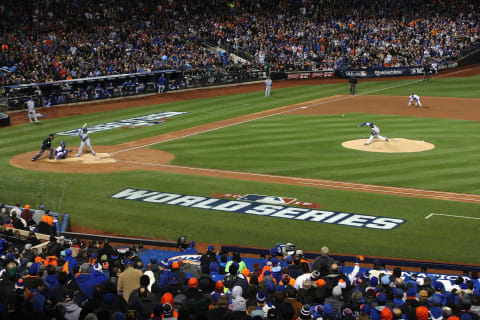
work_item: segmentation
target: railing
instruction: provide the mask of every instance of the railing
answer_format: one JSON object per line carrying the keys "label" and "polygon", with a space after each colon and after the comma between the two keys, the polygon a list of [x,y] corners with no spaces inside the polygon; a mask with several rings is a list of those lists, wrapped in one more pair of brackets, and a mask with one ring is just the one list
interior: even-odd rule
{"label": "railing", "polygon": [[182,73],[175,70],[165,70],[163,71],[149,72],[95,77],[60,81],[45,83],[40,83],[5,86],[4,88],[5,92],[4,96],[7,100],[7,105],[9,110],[18,110],[25,109],[27,98],[33,98],[37,107],[49,106],[94,100],[99,100],[117,97],[124,97],[139,94],[157,92],[157,80],[162,74],[165,78],[167,83],[173,83],[182,78]]}
{"label": "railing", "polygon": [[[375,265],[378,266],[396,266],[416,268],[424,272],[428,269],[451,270],[466,273],[475,271],[480,272],[480,266],[478,265],[460,264],[444,262],[414,260],[389,258],[369,257],[364,257],[362,263]],[[258,248],[253,248],[234,246],[222,246],[221,250],[225,252],[235,252],[251,254],[266,255],[266,256],[270,254],[270,250]],[[357,257],[350,255],[329,254],[334,260],[340,263],[349,262],[354,262]],[[308,252],[304,252],[303,256],[309,259],[314,259],[321,254],[320,253]]]}
{"label": "railing", "polygon": [[248,70],[233,67],[228,69],[220,68],[216,69],[188,70],[184,71],[170,70],[119,75],[106,76],[60,81],[48,83],[28,84],[9,86],[3,88],[8,110],[22,110],[26,108],[26,100],[33,97],[36,107],[47,107],[56,105],[107,99],[111,98],[132,96],[140,94],[158,93],[158,80],[162,74],[165,79],[165,91],[170,91],[189,88],[196,88],[261,80],[268,76],[265,72]]}

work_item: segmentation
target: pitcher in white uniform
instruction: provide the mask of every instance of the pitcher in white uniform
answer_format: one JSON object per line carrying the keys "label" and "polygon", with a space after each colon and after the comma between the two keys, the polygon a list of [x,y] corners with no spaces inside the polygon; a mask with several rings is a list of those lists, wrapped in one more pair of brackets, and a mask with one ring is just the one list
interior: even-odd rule
{"label": "pitcher in white uniform", "polygon": [[389,139],[380,135],[379,136],[380,129],[373,123],[364,122],[358,126],[361,127],[365,125],[369,126],[371,131],[371,134],[365,145],[369,145],[374,138],[383,140],[387,142],[389,142]]}

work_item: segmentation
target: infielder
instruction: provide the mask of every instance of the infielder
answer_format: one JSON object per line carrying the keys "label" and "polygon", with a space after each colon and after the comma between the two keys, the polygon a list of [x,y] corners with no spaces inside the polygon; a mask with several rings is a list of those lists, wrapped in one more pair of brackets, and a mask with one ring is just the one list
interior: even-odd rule
{"label": "infielder", "polygon": [[42,143],[41,148],[39,153],[34,156],[31,160],[31,161],[35,161],[42,155],[44,151],[49,150],[50,152],[49,159],[53,159],[53,154],[52,141],[54,137],[54,135],[52,132]]}
{"label": "infielder", "polygon": [[83,148],[85,144],[89,147],[94,157],[96,154],[90,142],[90,137],[89,137],[87,128],[82,128],[84,129],[77,129],[77,132],[81,140],[81,142],[77,155],[79,158],[82,153]]}
{"label": "infielder", "polygon": [[271,90],[273,83],[270,77],[270,75],[265,81],[265,97],[269,97],[270,95]]}
{"label": "infielder", "polygon": [[56,148],[55,152],[55,156],[56,160],[63,159],[64,159],[67,157],[68,153],[70,153],[74,150],[67,150],[66,148],[66,144],[63,140],[60,144],[60,146]]}
{"label": "infielder", "polygon": [[365,145],[369,145],[374,138],[383,140],[387,142],[389,142],[388,138],[379,135],[380,129],[373,123],[364,122],[358,126],[361,127],[365,125],[369,126],[371,131],[371,134]]}
{"label": "infielder", "polygon": [[409,96],[409,101],[408,106],[411,106],[411,103],[414,102],[414,104],[418,104],[419,107],[422,107],[422,104],[421,104],[419,96],[413,93]]}
{"label": "infielder", "polygon": [[[35,104],[32,98],[27,98],[28,116],[29,121],[30,123],[32,122],[39,123],[35,110]],[[32,119],[33,117],[33,121]]]}
{"label": "infielder", "polygon": [[435,72],[435,75],[439,74],[438,73],[438,66],[437,62],[433,62],[431,65],[432,70]]}

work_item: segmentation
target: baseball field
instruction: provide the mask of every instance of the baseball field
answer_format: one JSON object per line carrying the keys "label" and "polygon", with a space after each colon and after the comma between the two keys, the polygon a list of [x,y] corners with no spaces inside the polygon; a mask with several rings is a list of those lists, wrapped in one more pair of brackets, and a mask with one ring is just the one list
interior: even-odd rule
{"label": "baseball field", "polygon": [[[278,242],[291,242],[305,251],[319,251],[325,244],[334,253],[480,264],[478,233],[480,225],[480,146],[478,142],[480,114],[480,76],[478,66],[473,76],[433,77],[429,82],[419,79],[400,79],[377,81],[360,81],[356,96],[349,96],[347,81],[274,82],[271,98],[264,98],[263,84],[170,93],[141,99],[39,110],[46,115],[37,126],[17,114],[14,123],[22,123],[0,130],[1,204],[29,203],[34,209],[43,204],[52,211],[70,214],[72,229],[159,239],[176,240],[181,234],[194,241],[271,248]],[[65,134],[80,127],[86,122],[97,157],[86,148],[81,157],[55,161],[45,156],[34,163],[30,160],[49,133],[55,133],[54,147],[65,141],[68,149],[78,150],[80,137]],[[344,143],[359,140],[361,146],[371,133],[367,127],[358,128],[361,122],[374,122],[390,142],[376,140],[366,148],[347,148]],[[413,91],[421,97],[423,108],[408,107],[408,97]]]}

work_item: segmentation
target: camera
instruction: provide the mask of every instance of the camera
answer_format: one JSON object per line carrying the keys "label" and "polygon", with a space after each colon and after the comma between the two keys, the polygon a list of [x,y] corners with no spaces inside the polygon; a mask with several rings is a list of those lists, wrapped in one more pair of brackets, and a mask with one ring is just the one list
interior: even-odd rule
{"label": "camera", "polygon": [[277,243],[276,246],[277,250],[277,254],[283,256],[283,257],[292,256],[295,254],[296,248],[294,244],[292,243],[287,243],[285,244],[281,243]]}

